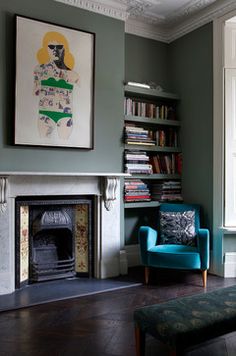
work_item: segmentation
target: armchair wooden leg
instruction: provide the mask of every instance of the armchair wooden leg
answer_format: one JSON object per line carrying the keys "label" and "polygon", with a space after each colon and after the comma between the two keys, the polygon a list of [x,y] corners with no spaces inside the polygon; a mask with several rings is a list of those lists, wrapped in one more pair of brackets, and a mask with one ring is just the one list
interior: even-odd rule
{"label": "armchair wooden leg", "polygon": [[148,284],[149,280],[150,271],[149,267],[146,267],[145,265],[145,284]]}
{"label": "armchair wooden leg", "polygon": [[203,287],[206,288],[207,284],[207,270],[203,270],[202,273]]}
{"label": "armchair wooden leg", "polygon": [[141,330],[136,324],[135,329],[135,334],[136,352],[136,356],[144,356],[145,354],[145,333],[141,331]]}

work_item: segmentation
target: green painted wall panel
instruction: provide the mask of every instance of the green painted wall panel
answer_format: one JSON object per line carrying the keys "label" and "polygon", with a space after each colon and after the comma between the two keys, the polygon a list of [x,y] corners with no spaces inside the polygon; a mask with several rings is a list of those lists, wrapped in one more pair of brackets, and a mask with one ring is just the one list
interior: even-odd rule
{"label": "green painted wall panel", "polygon": [[234,233],[230,234],[225,234],[223,240],[223,253],[228,252],[236,252],[236,234]]}
{"label": "green painted wall panel", "polygon": [[[0,47],[2,55],[0,59],[0,171],[37,171],[96,172],[122,172],[122,148],[121,135],[123,124],[123,91],[124,69],[124,22],[49,0],[32,1],[28,0],[9,0],[0,2]],[[15,80],[14,69],[15,35],[14,31],[15,23],[15,14],[49,22],[95,33],[96,37],[95,54],[95,94],[94,101],[95,105],[94,126],[94,150],[90,151],[65,148],[41,148],[25,146],[13,146],[14,110],[14,90]]]}
{"label": "green painted wall panel", "polygon": [[149,82],[154,82],[162,87],[165,91],[169,91],[168,60],[168,45],[164,43],[157,41],[129,34],[125,34],[125,77],[126,81],[135,81],[148,83]]}
{"label": "green painted wall panel", "polygon": [[179,114],[181,122],[181,143],[183,154],[183,169],[182,181],[184,201],[198,203],[202,206],[204,212],[202,222],[207,227],[212,227],[213,201],[213,29],[212,22],[184,36],[170,44],[168,50],[168,64],[170,79],[172,90],[180,95],[180,101]]}

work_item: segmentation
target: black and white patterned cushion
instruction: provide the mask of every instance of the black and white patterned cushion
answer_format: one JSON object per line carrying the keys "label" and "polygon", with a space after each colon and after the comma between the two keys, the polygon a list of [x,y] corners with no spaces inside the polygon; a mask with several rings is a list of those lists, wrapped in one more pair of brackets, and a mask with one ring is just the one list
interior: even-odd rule
{"label": "black and white patterned cushion", "polygon": [[162,244],[182,244],[191,246],[195,246],[195,211],[173,212],[164,212],[160,211],[160,230],[161,234],[160,236]]}

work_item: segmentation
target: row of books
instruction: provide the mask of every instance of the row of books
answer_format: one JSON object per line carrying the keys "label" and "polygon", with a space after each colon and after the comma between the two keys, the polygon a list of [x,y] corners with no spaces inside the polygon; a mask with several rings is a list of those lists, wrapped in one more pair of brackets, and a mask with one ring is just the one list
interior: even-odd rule
{"label": "row of books", "polygon": [[130,98],[125,98],[124,103],[124,111],[125,115],[129,115],[143,117],[149,118],[166,119],[175,120],[176,118],[175,108],[173,106],[163,105],[159,105],[152,103],[140,101]]}
{"label": "row of books", "polygon": [[149,130],[134,124],[126,123],[125,126],[125,143],[128,144],[155,146],[156,145],[160,147],[178,147],[178,135],[176,130],[170,127],[164,130],[163,129],[153,130]]}
{"label": "row of books", "polygon": [[155,201],[166,202],[178,202],[183,201],[181,190],[181,181],[165,181],[156,183],[152,183],[149,187],[143,180],[139,179],[126,179],[124,189],[124,201],[127,202]]}
{"label": "row of books", "polygon": [[136,202],[147,201],[151,201],[151,196],[149,188],[147,184],[145,183],[140,179],[127,179],[125,180],[124,191],[124,201],[127,202]]}
{"label": "row of books", "polygon": [[172,128],[168,128],[164,130],[158,129],[156,132],[156,142],[157,146],[162,147],[178,147],[178,135],[176,130]]}
{"label": "row of books", "polygon": [[153,200],[162,202],[166,201],[164,202],[184,201],[183,200],[181,192],[181,182],[179,181],[163,181],[165,182],[152,183],[151,190],[152,201]]}
{"label": "row of books", "polygon": [[148,156],[147,152],[135,150],[127,150],[124,157],[125,165],[125,172],[132,174],[154,174],[152,173],[161,174],[180,174],[181,176],[182,170],[182,153],[155,154],[157,155]]}
{"label": "row of books", "polygon": [[168,154],[157,154],[153,156],[150,157],[150,162],[153,168],[153,173],[160,174],[180,174],[181,176],[182,170],[182,154],[180,153],[170,153]]}

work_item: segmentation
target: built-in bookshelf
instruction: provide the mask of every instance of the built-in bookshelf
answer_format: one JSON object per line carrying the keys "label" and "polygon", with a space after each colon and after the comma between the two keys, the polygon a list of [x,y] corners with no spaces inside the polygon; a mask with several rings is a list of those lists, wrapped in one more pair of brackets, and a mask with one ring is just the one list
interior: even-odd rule
{"label": "built-in bookshelf", "polygon": [[163,202],[182,201],[181,190],[181,182],[182,156],[179,138],[180,122],[177,116],[177,107],[179,100],[177,95],[151,89],[146,89],[129,86],[125,86],[124,111],[124,171],[131,174],[131,178],[126,178],[124,185],[124,196],[125,208],[130,208],[157,207]]}

